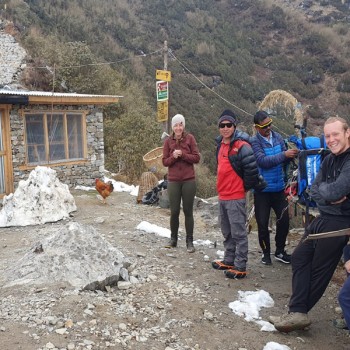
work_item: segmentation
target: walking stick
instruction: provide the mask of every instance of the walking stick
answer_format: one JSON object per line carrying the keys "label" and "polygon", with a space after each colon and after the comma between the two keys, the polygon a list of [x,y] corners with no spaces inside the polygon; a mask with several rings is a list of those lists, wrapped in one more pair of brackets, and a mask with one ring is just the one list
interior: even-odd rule
{"label": "walking stick", "polygon": [[304,242],[308,240],[313,240],[327,238],[342,236],[350,235],[350,228],[348,228],[344,229],[335,231],[331,231],[322,233],[314,234],[310,234],[303,239],[303,243]]}

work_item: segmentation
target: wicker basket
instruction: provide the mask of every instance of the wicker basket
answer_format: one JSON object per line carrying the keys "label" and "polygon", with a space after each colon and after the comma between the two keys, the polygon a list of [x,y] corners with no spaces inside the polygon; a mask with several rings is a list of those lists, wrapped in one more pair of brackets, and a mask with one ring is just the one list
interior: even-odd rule
{"label": "wicker basket", "polygon": [[148,192],[158,185],[158,179],[156,175],[154,173],[150,172],[146,172],[142,173],[140,181],[138,194],[137,199],[137,203],[141,203],[143,196]]}
{"label": "wicker basket", "polygon": [[164,147],[159,147],[150,151],[143,156],[143,160],[148,170],[152,172],[160,179],[162,179],[167,172],[167,168],[163,166],[162,162],[163,148]]}

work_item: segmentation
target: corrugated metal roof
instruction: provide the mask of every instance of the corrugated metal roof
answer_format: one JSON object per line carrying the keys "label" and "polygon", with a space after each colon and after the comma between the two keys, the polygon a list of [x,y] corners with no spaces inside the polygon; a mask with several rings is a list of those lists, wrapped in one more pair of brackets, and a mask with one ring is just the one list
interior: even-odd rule
{"label": "corrugated metal roof", "polygon": [[0,94],[7,95],[31,96],[53,97],[69,97],[90,98],[121,98],[124,96],[112,95],[100,95],[88,94],[66,93],[49,92],[39,91],[32,91],[18,90],[0,89]]}

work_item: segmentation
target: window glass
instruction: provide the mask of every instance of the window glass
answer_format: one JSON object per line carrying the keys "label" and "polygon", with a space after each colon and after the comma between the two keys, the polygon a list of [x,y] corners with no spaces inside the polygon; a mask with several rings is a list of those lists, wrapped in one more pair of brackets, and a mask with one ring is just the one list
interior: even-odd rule
{"label": "window glass", "polygon": [[47,114],[47,128],[48,132],[49,150],[49,157],[50,161],[64,160],[67,159],[65,152],[65,132],[64,127],[63,114]]}
{"label": "window glass", "polygon": [[69,158],[70,159],[81,158],[83,157],[83,153],[82,130],[82,120],[81,115],[73,114],[68,114],[67,117],[68,142]]}
{"label": "window glass", "polygon": [[43,115],[28,114],[26,117],[26,129],[27,147],[28,163],[37,163],[46,162],[45,149],[45,141]]}
{"label": "window glass", "polygon": [[65,161],[75,159],[84,159],[84,145],[85,139],[83,136],[84,124],[85,120],[81,113],[29,113],[25,115],[27,148],[27,162],[30,164],[35,164]]}

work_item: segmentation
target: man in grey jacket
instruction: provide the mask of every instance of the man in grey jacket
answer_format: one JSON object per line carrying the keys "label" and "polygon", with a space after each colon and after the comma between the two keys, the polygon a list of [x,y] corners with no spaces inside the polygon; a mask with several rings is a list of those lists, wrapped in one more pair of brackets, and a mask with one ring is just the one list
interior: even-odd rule
{"label": "man in grey jacket", "polygon": [[307,314],[323,295],[342,255],[342,251],[348,240],[348,236],[331,237],[314,240],[305,240],[307,235],[327,232],[350,228],[350,182],[348,178],[350,173],[350,130],[346,121],[339,117],[332,117],[326,120],[324,127],[324,134],[327,145],[331,152],[323,161],[319,172],[311,188],[311,197],[317,204],[320,215],[314,219],[306,229],[303,238],[292,254],[292,294],[289,304],[289,313],[281,316],[270,316],[269,321],[274,324],[276,329],[282,332],[288,332],[306,328],[312,323]]}

